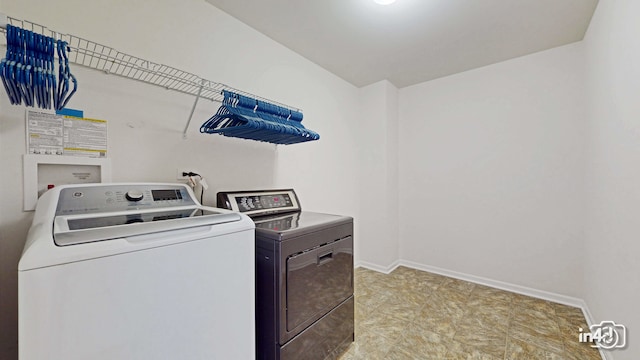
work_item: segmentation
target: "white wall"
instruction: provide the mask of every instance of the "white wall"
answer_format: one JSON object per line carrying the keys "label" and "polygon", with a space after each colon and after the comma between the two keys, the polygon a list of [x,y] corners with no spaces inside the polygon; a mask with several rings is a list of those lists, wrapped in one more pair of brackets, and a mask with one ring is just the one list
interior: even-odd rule
{"label": "white wall", "polygon": [[358,139],[360,176],[358,186],[358,198],[361,220],[364,225],[360,229],[360,239],[355,250],[360,264],[383,271],[388,271],[396,264],[399,258],[398,182],[398,91],[389,81],[382,81],[360,89],[360,112],[355,120],[359,123]]}
{"label": "white wall", "polygon": [[[53,3],[43,0],[2,0],[0,11],[12,16],[43,24],[57,31],[74,34],[156,62],[167,64],[240,89],[304,109],[304,125],[320,133],[321,140],[314,143],[281,146],[199,133],[199,126],[214,113],[220,104],[200,101],[186,141],[182,139],[182,133],[194,98],[72,65],[80,86],[69,107],[85,110],[85,116],[109,121],[109,155],[112,159],[113,181],[175,181],[176,167],[192,168],[206,177],[211,188],[206,193],[204,204],[213,205],[216,191],[280,186],[297,188],[305,209],[357,216],[357,199],[345,196],[356,188],[356,152],[354,119],[359,99],[356,88],[201,0],[128,1],[124,0],[107,0],[91,1],[69,0]],[[6,95],[0,95],[0,195],[1,201],[0,230],[0,359],[17,359],[17,264],[33,214],[22,212],[22,156],[25,150],[24,108],[9,105]],[[334,201],[346,198],[346,202]]]}
{"label": "white wall", "polygon": [[461,273],[574,297],[582,297],[582,262],[583,254],[582,231],[584,138],[583,59],[582,45],[577,43],[409,87],[400,89],[400,219],[401,259]]}
{"label": "white wall", "polygon": [[640,51],[638,14],[640,14],[640,2],[633,0],[600,0],[584,41],[586,50],[589,121],[587,182],[586,187],[588,206],[586,224],[585,298],[596,321],[609,320],[624,324],[628,329],[628,349],[624,351],[612,351],[616,359],[637,359],[640,354],[640,312],[637,307],[640,296],[640,263],[638,259],[640,252],[640,100]]}

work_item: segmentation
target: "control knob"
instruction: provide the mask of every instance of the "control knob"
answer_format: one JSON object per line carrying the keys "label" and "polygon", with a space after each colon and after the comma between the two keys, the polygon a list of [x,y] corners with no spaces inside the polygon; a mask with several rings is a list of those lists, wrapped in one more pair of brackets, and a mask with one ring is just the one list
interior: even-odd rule
{"label": "control knob", "polygon": [[136,202],[142,200],[143,198],[143,194],[141,191],[137,190],[129,190],[125,195],[125,196],[127,200]]}

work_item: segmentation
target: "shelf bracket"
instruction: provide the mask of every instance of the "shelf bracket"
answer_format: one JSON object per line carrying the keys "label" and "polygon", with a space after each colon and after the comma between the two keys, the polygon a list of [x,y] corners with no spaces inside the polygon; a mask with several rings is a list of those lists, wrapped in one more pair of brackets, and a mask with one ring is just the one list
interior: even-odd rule
{"label": "shelf bracket", "polygon": [[183,139],[187,139],[187,132],[191,121],[198,102],[203,88],[206,80],[202,79],[201,80],[201,84],[198,90],[198,92],[195,98],[194,103],[190,112],[189,117],[185,126],[183,133]]}

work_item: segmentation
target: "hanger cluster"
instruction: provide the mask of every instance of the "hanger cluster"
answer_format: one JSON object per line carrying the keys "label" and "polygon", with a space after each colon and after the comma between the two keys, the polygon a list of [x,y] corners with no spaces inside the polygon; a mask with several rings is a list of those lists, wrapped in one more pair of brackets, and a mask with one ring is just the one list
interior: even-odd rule
{"label": "hanger cluster", "polygon": [[[15,105],[24,104],[29,107],[35,107],[59,110],[65,107],[78,88],[76,77],[70,71],[67,53],[69,49],[67,42],[43,35],[7,24],[6,29],[7,47],[6,56],[0,62],[0,76],[11,103]],[[55,60],[56,52],[58,57],[58,73],[56,77]],[[74,83],[73,88],[70,92],[70,82]]]}
{"label": "hanger cluster", "polygon": [[255,140],[277,144],[291,144],[309,141],[318,140],[320,136],[315,132],[304,127],[301,123],[303,116],[301,112],[292,110],[246,96],[225,90],[222,90],[224,98],[222,105],[212,117],[201,126],[200,132],[213,134],[217,133],[226,136]]}

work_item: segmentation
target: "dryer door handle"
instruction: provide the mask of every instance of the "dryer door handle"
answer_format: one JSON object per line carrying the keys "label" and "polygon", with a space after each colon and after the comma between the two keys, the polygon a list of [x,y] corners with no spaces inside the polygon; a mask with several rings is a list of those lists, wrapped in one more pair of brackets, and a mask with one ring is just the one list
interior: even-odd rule
{"label": "dryer door handle", "polygon": [[330,249],[330,250],[321,254],[318,254],[317,261],[317,265],[320,266],[325,264],[333,260],[333,249]]}

